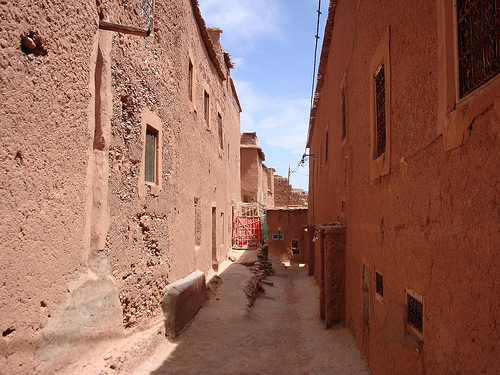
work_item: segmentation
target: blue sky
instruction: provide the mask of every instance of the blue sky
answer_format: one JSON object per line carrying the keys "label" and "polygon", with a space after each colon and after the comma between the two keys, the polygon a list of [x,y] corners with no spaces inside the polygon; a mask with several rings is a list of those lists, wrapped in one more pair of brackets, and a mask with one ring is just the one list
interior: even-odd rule
{"label": "blue sky", "polygon": [[[318,0],[199,0],[201,11],[208,27],[218,27],[222,29],[221,41],[223,49],[229,53],[235,65],[232,74],[243,110],[241,117],[241,132],[257,132],[260,146],[266,154],[265,165],[276,169],[276,173],[286,177],[289,164],[293,170],[304,152],[308,129],[316,27]],[[307,167],[297,169],[298,173],[292,174],[290,181],[294,187],[308,189]],[[328,1],[322,1],[320,33],[322,38],[327,14]],[[318,47],[318,60],[321,47],[321,38]]]}

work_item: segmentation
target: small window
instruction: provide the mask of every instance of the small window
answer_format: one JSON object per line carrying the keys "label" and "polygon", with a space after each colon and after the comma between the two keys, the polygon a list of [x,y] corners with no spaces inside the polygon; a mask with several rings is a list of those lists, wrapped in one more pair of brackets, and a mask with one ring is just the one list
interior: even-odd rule
{"label": "small window", "polygon": [[157,158],[158,138],[158,132],[154,129],[148,126],[146,131],[145,154],[145,181],[156,184],[158,180],[157,171],[157,166],[158,162]]}
{"label": "small window", "polygon": [[272,239],[275,241],[284,240],[284,235],[282,234],[272,234]]}
{"label": "small window", "polygon": [[407,323],[415,329],[420,333],[424,332],[423,331],[423,306],[422,297],[414,293],[407,292]]}
{"label": "small window", "polygon": [[220,113],[218,113],[218,126],[219,144],[219,148],[222,149],[224,148],[223,135],[222,117]]}
{"label": "small window", "polygon": [[457,16],[458,50],[460,93],[461,98],[473,91],[500,73],[500,1],[496,0],[481,0],[472,2],[464,0],[457,0]]}
{"label": "small window", "polygon": [[210,99],[209,95],[205,90],[204,93],[204,116],[207,126],[209,126],[209,121],[210,107],[209,109],[210,103]]}
{"label": "small window", "polygon": [[384,293],[383,276],[380,272],[381,271],[376,270],[375,272],[376,280],[376,293],[381,297],[383,297]]}
{"label": "small window", "polygon": [[374,152],[375,150],[374,160],[381,156],[385,153],[386,145],[386,103],[385,76],[385,72],[384,65],[381,65],[379,69],[376,73],[374,78],[375,80],[376,113],[376,130],[375,134],[376,138]]}
{"label": "small window", "polygon": [[194,78],[193,74],[194,74],[192,61],[190,60],[189,61],[188,83],[188,93],[189,99],[192,103],[193,99],[193,88]]}

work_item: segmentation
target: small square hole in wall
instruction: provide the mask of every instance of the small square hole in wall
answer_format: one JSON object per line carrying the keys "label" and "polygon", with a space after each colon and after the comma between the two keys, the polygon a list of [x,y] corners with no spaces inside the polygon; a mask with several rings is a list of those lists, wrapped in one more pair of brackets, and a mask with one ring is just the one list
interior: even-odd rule
{"label": "small square hole in wall", "polygon": [[412,327],[419,333],[423,333],[423,304],[422,297],[413,292],[407,291],[407,323]]}
{"label": "small square hole in wall", "polygon": [[383,276],[378,269],[375,271],[376,285],[376,293],[381,297],[383,297],[384,293]]}

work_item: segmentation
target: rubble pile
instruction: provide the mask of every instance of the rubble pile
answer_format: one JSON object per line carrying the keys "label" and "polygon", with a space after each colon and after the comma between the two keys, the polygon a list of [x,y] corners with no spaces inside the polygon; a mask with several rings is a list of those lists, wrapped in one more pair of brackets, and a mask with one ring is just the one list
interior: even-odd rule
{"label": "rubble pile", "polygon": [[254,264],[248,267],[255,275],[250,279],[244,290],[244,294],[245,293],[249,302],[248,307],[251,307],[254,303],[258,292],[264,292],[265,290],[262,286],[263,283],[273,286],[273,283],[263,279],[270,275],[274,275],[274,271],[271,262],[268,261],[268,244],[264,244],[258,251],[258,261],[254,262]]}

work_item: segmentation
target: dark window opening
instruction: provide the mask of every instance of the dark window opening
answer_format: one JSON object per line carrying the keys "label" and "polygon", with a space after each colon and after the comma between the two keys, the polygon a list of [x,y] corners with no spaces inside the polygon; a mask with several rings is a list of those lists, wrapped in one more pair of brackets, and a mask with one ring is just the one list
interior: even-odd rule
{"label": "dark window opening", "polygon": [[208,126],[209,124],[209,95],[205,90],[204,95],[204,117],[207,124]]}
{"label": "dark window opening", "polygon": [[220,113],[218,113],[218,129],[219,141],[219,145],[220,149],[222,149],[224,148],[223,137],[222,117]]}
{"label": "dark window opening", "polygon": [[413,297],[409,294],[407,294],[407,322],[412,326],[419,332],[423,332],[423,306],[422,302]]}
{"label": "dark window opening", "polygon": [[383,297],[383,288],[383,275],[377,271],[376,270],[375,276],[376,274],[376,293]]}
{"label": "dark window opening", "polygon": [[376,110],[375,148],[375,153],[374,158],[376,159],[385,153],[386,147],[386,114],[385,91],[385,74],[384,65],[382,65],[378,71],[375,76]]}
{"label": "dark window opening", "polygon": [[192,60],[189,60],[189,64],[188,81],[188,92],[189,100],[192,101],[193,101],[193,65],[191,61]]}
{"label": "dark window opening", "polygon": [[346,137],[346,96],[345,87],[342,91],[341,95],[342,97],[342,104],[341,102],[342,110],[342,139],[343,141]]}
{"label": "dark window opening", "polygon": [[461,98],[473,91],[500,73],[500,0],[478,0],[474,1],[462,0],[457,0],[457,19],[459,72],[460,92]]}
{"label": "dark window opening", "polygon": [[158,132],[153,129],[148,127],[146,131],[145,156],[145,181],[155,183],[157,182],[157,154]]}

